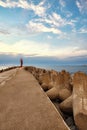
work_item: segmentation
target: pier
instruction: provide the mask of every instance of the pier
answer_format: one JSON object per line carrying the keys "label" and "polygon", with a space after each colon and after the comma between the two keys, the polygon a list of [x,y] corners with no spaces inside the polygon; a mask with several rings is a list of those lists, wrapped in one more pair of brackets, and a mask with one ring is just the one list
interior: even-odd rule
{"label": "pier", "polygon": [[17,68],[6,72],[0,73],[0,130],[69,130],[69,129],[65,122],[58,111],[57,110],[48,97],[31,73],[26,71],[22,68]]}

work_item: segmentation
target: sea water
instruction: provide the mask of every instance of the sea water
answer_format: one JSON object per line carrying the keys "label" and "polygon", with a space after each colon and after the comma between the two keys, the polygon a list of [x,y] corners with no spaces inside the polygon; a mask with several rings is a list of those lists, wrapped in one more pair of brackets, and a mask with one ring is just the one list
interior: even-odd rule
{"label": "sea water", "polygon": [[[36,64],[26,64],[28,63],[24,64],[24,66],[32,66],[40,68],[43,68],[49,70],[55,70],[59,72],[62,70],[65,70],[71,73],[71,74],[79,71],[83,72],[87,74],[87,65],[68,65],[60,64],[62,65],[56,64],[45,64],[47,63],[43,64],[40,63]],[[14,66],[18,66],[18,64],[0,64],[0,70],[3,69]]]}
{"label": "sea water", "polygon": [[54,65],[56,64],[52,65],[54,64],[50,65],[52,64],[45,64],[47,65],[43,64],[45,65],[41,64],[37,65],[39,64],[34,65],[37,67],[44,68],[48,70],[55,70],[59,72],[63,70],[67,70],[66,71],[71,73],[71,74],[79,71],[83,72],[87,74],[87,65],[56,65],[58,64]]}

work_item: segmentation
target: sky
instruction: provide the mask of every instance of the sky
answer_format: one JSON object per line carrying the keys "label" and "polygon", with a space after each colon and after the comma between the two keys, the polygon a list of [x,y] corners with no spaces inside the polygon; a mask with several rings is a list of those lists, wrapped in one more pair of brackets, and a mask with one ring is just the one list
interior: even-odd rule
{"label": "sky", "polygon": [[73,58],[74,59],[83,59],[87,63],[86,58],[87,60],[87,0],[0,0],[0,59],[2,59],[6,57],[6,55],[9,60],[12,57],[17,57],[21,56],[26,57],[43,57],[48,58],[50,57],[55,58],[59,60],[69,59]]}

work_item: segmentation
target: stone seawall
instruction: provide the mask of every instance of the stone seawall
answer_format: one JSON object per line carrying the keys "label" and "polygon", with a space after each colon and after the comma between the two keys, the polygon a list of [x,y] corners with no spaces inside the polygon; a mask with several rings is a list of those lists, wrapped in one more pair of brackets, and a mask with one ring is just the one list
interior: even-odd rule
{"label": "stone seawall", "polygon": [[54,104],[70,128],[72,130],[86,130],[87,128],[86,121],[87,123],[87,75],[83,73],[79,72],[76,73],[72,75],[64,70],[60,72],[58,72],[54,70],[47,70],[34,67],[30,66],[31,67],[25,67],[25,71],[26,70],[32,73],[39,83],[44,91],[45,91],[47,95]]}

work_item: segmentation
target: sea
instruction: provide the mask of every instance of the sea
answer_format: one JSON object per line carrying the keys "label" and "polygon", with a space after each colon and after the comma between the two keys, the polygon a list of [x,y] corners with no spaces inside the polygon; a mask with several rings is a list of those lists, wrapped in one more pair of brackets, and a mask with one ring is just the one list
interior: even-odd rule
{"label": "sea", "polygon": [[[87,65],[86,65],[72,64],[74,65],[69,64],[65,65],[66,64],[59,64],[51,63],[53,64],[47,63],[42,64],[44,63],[37,63],[31,64],[25,63],[24,66],[32,66],[45,69],[50,70],[55,70],[59,72],[63,70],[65,70],[70,73],[72,74],[79,71],[82,72],[86,73],[87,75]],[[15,66],[19,66],[19,64],[0,64],[0,70],[10,67]]]}

